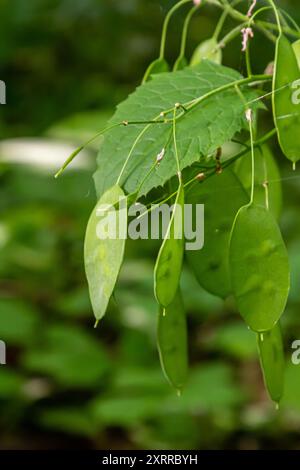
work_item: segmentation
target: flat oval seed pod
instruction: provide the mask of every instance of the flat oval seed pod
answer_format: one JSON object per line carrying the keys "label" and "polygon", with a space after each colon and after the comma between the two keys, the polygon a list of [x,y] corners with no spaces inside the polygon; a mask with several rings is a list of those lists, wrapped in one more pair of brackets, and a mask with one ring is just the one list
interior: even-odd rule
{"label": "flat oval seed pod", "polygon": [[[282,191],[281,178],[278,166],[273,154],[268,146],[264,145],[259,149],[255,149],[255,181],[254,202],[259,205],[267,206],[267,201],[266,196],[268,193],[268,203],[270,211],[271,211],[276,219],[279,219],[282,207]],[[252,173],[251,151],[236,162],[235,172],[249,195],[251,194]],[[265,185],[267,185],[267,192],[265,186]]]}
{"label": "flat oval seed pod", "polygon": [[151,79],[151,76],[157,74],[167,72],[170,70],[169,66],[165,59],[157,59],[151,63],[147,69],[144,76],[142,83],[145,83]]}
{"label": "flat oval seed pod", "polygon": [[187,260],[193,271],[200,285],[206,290],[214,295],[224,298],[228,297],[232,293],[230,279],[228,258],[230,235],[233,223],[238,210],[243,206],[248,203],[249,197],[236,176],[230,169],[226,169],[220,175],[210,178],[196,186],[186,194],[186,203],[193,204],[204,204],[205,221],[204,232],[205,236],[204,247],[198,251],[186,251]]}
{"label": "flat oval seed pod", "polygon": [[300,73],[296,57],[292,45],[282,33],[277,40],[275,61],[275,65],[273,85],[273,112],[279,143],[283,153],[290,160],[295,164],[300,158],[300,142],[299,138],[300,130],[300,109],[298,101],[295,94],[295,82],[300,79]]}
{"label": "flat oval seed pod", "polygon": [[170,305],[174,298],[178,289],[181,273],[184,249],[184,232],[183,228],[184,196],[184,188],[182,182],[179,187],[173,211],[165,238],[160,249],[157,259],[154,272],[154,287],[156,299],[161,306],[166,307]]}
{"label": "flat oval seed pod", "polygon": [[176,61],[174,65],[173,71],[178,71],[183,69],[188,66],[188,60],[184,57],[179,57]]}
{"label": "flat oval seed pod", "polygon": [[300,39],[296,41],[292,44],[292,45],[294,52],[295,53],[299,68],[300,68]]}
{"label": "flat oval seed pod", "polygon": [[240,313],[249,327],[254,331],[263,332],[273,328],[284,311],[289,293],[290,279],[288,256],[279,228],[271,212],[263,207],[253,204],[241,208],[235,220],[231,236],[229,254],[229,259],[232,288]]}
{"label": "flat oval seed pod", "polygon": [[279,323],[274,326],[273,329],[264,333],[257,334],[258,346],[261,366],[263,373],[265,384],[271,398],[274,402],[279,403],[283,395],[285,366],[284,350],[281,329]]}
{"label": "flat oval seed pod", "polygon": [[190,65],[196,65],[200,63],[204,59],[209,60],[218,64],[222,64],[222,52],[218,45],[217,41],[213,38],[206,40],[199,45],[195,50],[192,56],[191,63]]}
{"label": "flat oval seed pod", "polygon": [[165,309],[161,307],[159,308],[157,335],[158,341],[158,347],[161,364],[164,374],[172,386],[180,393],[185,384],[187,378],[188,368],[188,359],[187,332],[186,317],[182,297],[180,291],[178,291],[172,303]]}
{"label": "flat oval seed pod", "polygon": [[[91,301],[95,316],[98,321],[103,317],[106,311],[108,303],[113,292],[122,263],[124,255],[127,227],[127,214],[126,199],[123,190],[118,186],[112,186],[101,198],[94,209],[90,217],[87,227],[84,246],[84,253],[85,269],[88,282]],[[118,211],[113,207],[119,200],[120,202]],[[122,201],[124,201],[124,208],[123,206]]]}

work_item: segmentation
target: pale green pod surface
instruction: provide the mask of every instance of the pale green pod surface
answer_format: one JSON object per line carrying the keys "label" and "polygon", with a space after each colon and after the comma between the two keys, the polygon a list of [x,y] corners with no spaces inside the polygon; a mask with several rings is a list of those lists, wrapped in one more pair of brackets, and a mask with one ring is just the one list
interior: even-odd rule
{"label": "pale green pod surface", "polygon": [[300,39],[296,41],[292,44],[292,45],[294,52],[295,53],[299,68],[300,68]]}
{"label": "pale green pod surface", "polygon": [[[259,205],[267,206],[266,196],[268,193],[268,200],[269,208],[276,219],[279,219],[282,207],[282,191],[281,178],[278,166],[273,154],[268,146],[264,145],[259,149],[255,149],[255,183],[254,202]],[[252,164],[251,151],[236,162],[235,172],[250,196],[251,192],[252,176]],[[267,183],[267,193],[265,187],[265,183]]]}
{"label": "pale green pod surface", "polygon": [[248,326],[254,331],[263,332],[273,328],[283,313],[285,308],[289,292],[290,282],[289,262],[286,248],[281,235],[280,230],[272,213],[264,207],[253,204],[241,208],[236,217],[232,231],[230,243],[229,259],[232,287],[239,311]]}
{"label": "pale green pod surface", "polygon": [[196,65],[200,63],[204,59],[209,60],[218,64],[222,64],[222,52],[218,45],[217,41],[213,38],[212,38],[202,42],[195,50],[192,56],[190,65]]}
{"label": "pale green pod surface", "polygon": [[[123,190],[118,186],[113,186],[99,200],[90,217],[87,227],[84,246],[84,253],[85,269],[88,282],[91,301],[96,320],[100,320],[105,314],[109,301],[114,289],[122,263],[124,255],[127,227],[127,214],[126,199]],[[118,211],[113,207],[119,200],[120,202]]]}
{"label": "pale green pod surface", "polygon": [[299,102],[300,98],[298,89],[300,84],[300,73],[296,57],[292,45],[282,33],[277,40],[273,86],[273,109],[274,119],[277,131],[278,138],[282,151],[286,157],[294,163],[300,159],[300,109]]}
{"label": "pale green pod surface", "polygon": [[144,83],[150,80],[152,75],[167,72],[170,70],[169,66],[165,59],[157,59],[151,63],[147,69],[144,76],[142,83]]}
{"label": "pale green pod surface", "polygon": [[230,234],[235,217],[240,208],[249,202],[249,197],[236,176],[230,169],[226,169],[220,174],[208,179],[202,183],[200,183],[186,194],[186,202],[192,204],[204,204],[204,213],[205,217],[204,228],[204,247],[198,251],[186,251],[187,260],[193,271],[200,285],[206,290],[214,295],[224,298],[228,297],[232,292],[231,288],[228,258]]}
{"label": "pale green pod surface", "polygon": [[178,71],[183,69],[188,66],[188,62],[186,58],[184,57],[179,57],[176,61],[174,65],[173,71]]}
{"label": "pale green pod surface", "polygon": [[154,289],[156,298],[159,304],[164,307],[168,307],[170,305],[174,298],[178,289],[181,274],[184,250],[184,232],[183,228],[184,224],[183,218],[184,214],[184,191],[183,184],[180,184],[174,206],[174,209],[170,221],[166,235],[160,249],[157,259],[154,272]]}
{"label": "pale green pod surface", "polygon": [[278,322],[272,330],[257,335],[258,346],[261,366],[263,373],[265,384],[271,398],[274,402],[279,403],[283,395],[284,385],[285,364],[284,351],[281,328]]}
{"label": "pale green pod surface", "polygon": [[187,378],[188,370],[188,354],[186,317],[182,297],[179,290],[172,303],[165,309],[160,306],[158,317],[158,326],[157,331],[158,347],[161,365],[164,373],[171,385],[180,392],[184,386]]}

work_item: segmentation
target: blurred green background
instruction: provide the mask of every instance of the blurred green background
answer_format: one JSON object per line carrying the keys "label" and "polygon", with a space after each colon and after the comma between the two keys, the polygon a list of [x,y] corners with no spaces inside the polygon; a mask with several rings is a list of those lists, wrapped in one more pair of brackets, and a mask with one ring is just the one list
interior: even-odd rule
{"label": "blurred green background", "polygon": [[[283,323],[287,356],[286,395],[278,412],[266,395],[257,358],[255,338],[236,314],[231,299],[225,303],[203,292],[186,269],[183,275],[182,286],[188,314],[191,370],[189,382],[182,397],[178,398],[166,382],[160,369],[155,337],[157,308],[153,297],[152,272],[158,244],[150,241],[128,243],[125,263],[109,311],[97,330],[93,329],[93,319],[83,267],[83,241],[86,223],[95,201],[92,175],[95,165],[97,143],[81,156],[61,179],[55,180],[53,175],[69,152],[103,127],[119,102],[139,84],[146,65],[157,53],[163,16],[175,0],[0,0],[0,78],[7,83],[7,106],[0,106],[0,338],[7,343],[7,365],[0,367],[0,448],[23,449],[85,448],[112,449],[225,449],[300,448],[300,366],[291,365],[291,342],[300,338],[300,257],[299,178],[286,163],[282,164],[284,199],[282,227],[289,249],[292,268],[292,290]],[[219,11],[207,7],[193,22],[189,37],[189,53],[202,40],[211,35]],[[272,56],[272,45],[257,33],[252,48],[255,70],[261,73]],[[244,72],[244,64],[238,40],[225,50],[224,63]],[[172,24],[168,44],[168,58],[174,60],[178,51],[182,13]],[[280,1],[296,19],[300,21],[300,9],[296,1]],[[277,150],[279,161],[284,162]]]}

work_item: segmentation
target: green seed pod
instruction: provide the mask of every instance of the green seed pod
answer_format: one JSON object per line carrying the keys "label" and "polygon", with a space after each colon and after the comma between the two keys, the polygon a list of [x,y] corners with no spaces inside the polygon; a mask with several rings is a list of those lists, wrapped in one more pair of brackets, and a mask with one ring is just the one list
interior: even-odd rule
{"label": "green seed pod", "polygon": [[184,212],[184,190],[183,185],[181,182],[177,195],[172,215],[170,221],[168,229],[158,255],[155,267],[154,276],[154,289],[156,298],[159,304],[165,308],[169,306],[173,300],[179,287],[179,282],[181,274],[184,249],[183,218]]}
{"label": "green seed pod", "polygon": [[283,395],[285,366],[284,350],[281,329],[279,323],[275,325],[273,329],[264,333],[257,334],[258,345],[261,367],[263,372],[265,384],[271,398],[274,402],[279,403]]}
{"label": "green seed pod", "polygon": [[237,177],[230,169],[226,169],[221,174],[208,179],[200,183],[191,190],[187,192],[186,198],[186,202],[192,204],[204,204],[205,216],[205,224],[204,228],[205,236],[205,240],[204,247],[198,251],[186,251],[187,260],[193,271],[200,285],[209,292],[222,298],[228,297],[232,292],[230,279],[228,258],[230,234],[235,217],[239,209],[249,201],[247,194]]}
{"label": "green seed pod", "polygon": [[254,331],[263,332],[273,328],[283,313],[285,308],[289,292],[290,278],[288,255],[279,228],[273,215],[265,207],[252,204],[240,209],[234,223],[231,236],[229,254],[230,272],[233,291],[240,313],[249,327]]}
{"label": "green seed pod", "polygon": [[299,95],[296,91],[299,86],[300,73],[296,57],[292,45],[282,33],[277,40],[275,61],[275,65],[273,85],[273,112],[279,143],[283,153],[290,160],[295,164],[300,158],[300,142],[299,138],[300,130],[300,118]]}
{"label": "green seed pod", "polygon": [[[101,198],[94,209],[90,217],[87,227],[84,246],[84,253],[85,269],[88,282],[91,301],[95,316],[98,321],[104,316],[111,296],[113,292],[122,263],[124,255],[125,244],[127,225],[127,208],[125,202],[125,207],[116,211],[113,206],[121,199],[126,201],[123,190],[118,186],[112,186]],[[109,226],[113,233],[107,233]],[[107,237],[103,237],[105,231]]]}
{"label": "green seed pod", "polygon": [[162,73],[168,72],[170,69],[168,64],[165,59],[156,59],[156,60],[152,62],[149,66],[146,71],[142,82],[143,84],[150,80],[151,76]]}
{"label": "green seed pod", "polygon": [[218,64],[222,64],[222,53],[221,49],[218,45],[216,39],[213,38],[206,40],[199,45],[195,50],[192,56],[191,63],[192,66],[200,63],[204,59],[209,60]]}
{"label": "green seed pod", "polygon": [[292,45],[294,52],[295,53],[299,68],[300,68],[300,39],[296,41],[292,44]]}
{"label": "green seed pod", "polygon": [[178,291],[172,303],[165,309],[160,306],[158,317],[158,326],[157,333],[159,354],[162,368],[166,377],[172,386],[180,393],[185,384],[187,377],[188,369],[187,330],[186,319],[182,297],[180,291]]}
{"label": "green seed pod", "polygon": [[188,60],[184,57],[179,57],[176,61],[174,65],[173,71],[178,71],[183,69],[189,65],[188,62]]}

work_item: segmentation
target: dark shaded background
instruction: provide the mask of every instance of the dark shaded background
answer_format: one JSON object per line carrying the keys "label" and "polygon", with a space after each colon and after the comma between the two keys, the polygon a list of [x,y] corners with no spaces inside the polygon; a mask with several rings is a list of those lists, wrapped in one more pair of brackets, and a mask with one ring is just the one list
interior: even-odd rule
{"label": "dark shaded background", "polygon": [[[276,147],[283,174],[284,204],[282,228],[289,246],[293,281],[289,303],[283,321],[288,368],[285,398],[278,412],[266,395],[258,363],[254,336],[243,324],[229,299],[225,304],[201,290],[186,269],[182,281],[189,322],[191,371],[189,383],[182,397],[178,398],[166,382],[160,369],[155,341],[156,306],[153,297],[152,274],[157,244],[152,242],[128,244],[125,264],[109,312],[97,330],[93,330],[93,320],[84,273],[82,251],[85,228],[95,197],[91,176],[94,168],[96,144],[58,181],[52,176],[70,149],[74,148],[103,127],[117,104],[140,83],[145,67],[157,54],[164,11],[176,2],[151,0],[0,0],[0,78],[7,83],[7,106],[0,106],[0,251],[0,339],[7,342],[7,365],[0,367],[0,448],[90,448],[111,449],[152,448],[219,449],[300,448],[300,366],[291,365],[291,342],[300,337],[300,264],[299,173],[293,174]],[[189,54],[199,41],[210,36],[219,12],[213,8],[207,8],[193,21],[189,38]],[[253,41],[252,54],[255,71],[262,72],[272,56],[273,48],[264,38],[257,33]],[[173,21],[168,43],[168,59],[175,60],[178,50],[183,11]],[[226,49],[223,62],[243,72],[244,64],[239,39]],[[300,20],[300,8],[295,1],[280,1],[296,19]]]}

